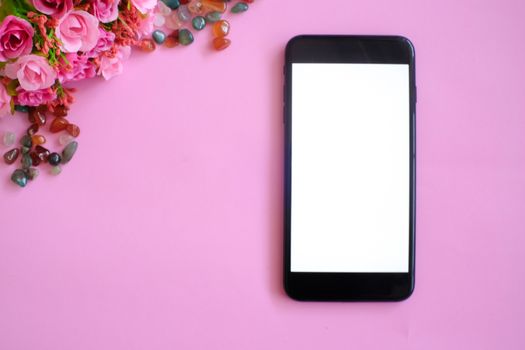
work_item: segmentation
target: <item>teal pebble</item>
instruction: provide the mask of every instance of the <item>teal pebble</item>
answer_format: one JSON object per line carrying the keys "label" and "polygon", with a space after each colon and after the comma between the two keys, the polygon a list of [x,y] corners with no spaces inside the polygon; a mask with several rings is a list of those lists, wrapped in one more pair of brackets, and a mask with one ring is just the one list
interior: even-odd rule
{"label": "teal pebble", "polygon": [[27,113],[29,110],[28,106],[16,105],[15,105],[14,109],[19,112]]}
{"label": "teal pebble", "polygon": [[179,43],[182,45],[186,46],[191,44],[194,40],[193,34],[187,29],[181,29],[179,32]]}
{"label": "teal pebble", "polygon": [[23,154],[22,159],[22,167],[25,169],[30,168],[32,165],[32,159],[29,154],[25,153],[27,154]]}
{"label": "teal pebble", "polygon": [[173,10],[177,9],[180,5],[180,1],[178,0],[162,0],[163,3],[168,7]]}
{"label": "teal pebble", "polygon": [[232,7],[231,12],[234,13],[239,13],[247,11],[249,7],[247,3],[241,2],[238,3]]}
{"label": "teal pebble", "polygon": [[28,135],[24,135],[21,139],[20,141],[21,145],[27,147],[31,148],[32,146],[32,140],[30,136]]}
{"label": "teal pebble", "polygon": [[221,13],[217,11],[214,11],[207,14],[206,15],[206,21],[210,23],[214,23],[220,20],[222,15]]}
{"label": "teal pebble", "polygon": [[201,16],[197,16],[193,18],[192,23],[193,28],[197,30],[201,30],[205,28],[206,22],[205,18]]}
{"label": "teal pebble", "polygon": [[27,179],[28,180],[25,172],[21,169],[18,169],[14,171],[11,177],[12,182],[13,182],[19,186],[21,187],[25,187],[27,183]]}
{"label": "teal pebble", "polygon": [[152,37],[155,42],[160,45],[161,44],[166,40],[166,34],[160,30],[156,30],[152,32]]}

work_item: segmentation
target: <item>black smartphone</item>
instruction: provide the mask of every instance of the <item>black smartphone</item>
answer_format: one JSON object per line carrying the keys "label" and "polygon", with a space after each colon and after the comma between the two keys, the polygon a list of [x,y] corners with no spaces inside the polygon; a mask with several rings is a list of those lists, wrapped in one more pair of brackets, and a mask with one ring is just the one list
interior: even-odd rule
{"label": "black smartphone", "polygon": [[288,42],[285,55],[284,119],[285,127],[284,260],[284,284],[287,295],[298,300],[357,301],[390,301],[403,300],[410,296],[414,288],[415,248],[415,113],[416,96],[414,47],[407,38],[396,36],[322,36],[304,35],[295,37]]}

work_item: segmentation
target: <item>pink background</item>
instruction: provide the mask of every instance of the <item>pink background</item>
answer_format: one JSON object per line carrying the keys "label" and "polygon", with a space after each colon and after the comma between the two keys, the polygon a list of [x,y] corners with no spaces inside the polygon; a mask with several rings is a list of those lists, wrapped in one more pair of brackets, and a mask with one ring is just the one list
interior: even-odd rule
{"label": "pink background", "polygon": [[[525,285],[524,233],[525,193],[525,1],[446,0],[383,1],[258,1],[248,13],[232,18],[231,48],[218,54],[209,50],[210,32],[200,33],[190,48],[162,49],[150,55],[136,53],[126,66],[125,74],[107,83],[96,81],[82,84],[70,118],[82,127],[78,154],[58,178],[45,174],[22,191],[6,179],[14,167],[0,166],[0,350],[301,349],[524,349]],[[400,34],[408,36],[416,46],[418,97],[417,269],[415,294],[402,303],[299,303],[286,298],[281,285],[282,157],[282,70],[284,45],[291,36],[304,33]],[[0,132],[21,128],[22,121],[0,120]]]}

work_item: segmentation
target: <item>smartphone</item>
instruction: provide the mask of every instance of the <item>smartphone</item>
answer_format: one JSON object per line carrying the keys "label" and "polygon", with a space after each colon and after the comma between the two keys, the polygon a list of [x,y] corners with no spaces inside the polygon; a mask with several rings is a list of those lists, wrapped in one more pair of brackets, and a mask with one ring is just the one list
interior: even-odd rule
{"label": "smartphone", "polygon": [[284,116],[285,129],[284,214],[284,287],[289,296],[298,300],[359,301],[396,301],[408,298],[414,289],[415,247],[415,126],[416,96],[414,47],[407,38],[395,36],[317,36],[306,35],[295,37],[288,42],[285,55]]}

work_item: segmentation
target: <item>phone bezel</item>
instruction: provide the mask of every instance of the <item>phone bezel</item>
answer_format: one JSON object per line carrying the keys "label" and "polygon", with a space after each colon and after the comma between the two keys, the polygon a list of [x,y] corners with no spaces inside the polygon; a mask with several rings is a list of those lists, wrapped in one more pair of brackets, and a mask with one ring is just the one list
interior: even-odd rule
{"label": "phone bezel", "polygon": [[[284,122],[285,126],[284,185],[284,285],[286,293],[292,298],[298,300],[337,301],[397,301],[406,299],[412,294],[415,282],[415,192],[416,177],[415,170],[416,152],[415,133],[416,117],[415,51],[412,43],[407,38],[399,36],[323,35],[300,35],[291,39],[286,46],[284,72],[285,83],[284,88]],[[292,142],[291,137],[292,124],[291,95],[292,63],[392,63],[409,64],[410,98],[410,174],[409,241],[409,273],[332,273],[290,272],[291,234],[290,228],[291,218],[291,160]]]}

